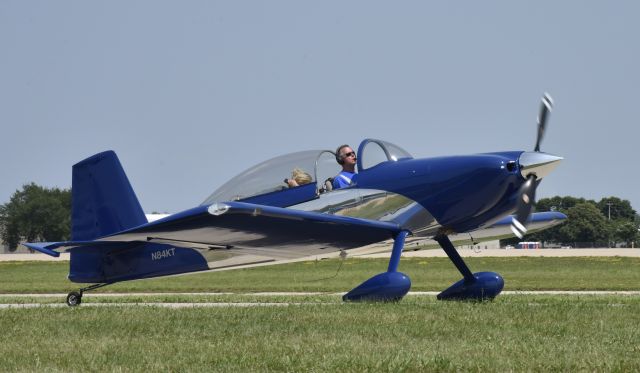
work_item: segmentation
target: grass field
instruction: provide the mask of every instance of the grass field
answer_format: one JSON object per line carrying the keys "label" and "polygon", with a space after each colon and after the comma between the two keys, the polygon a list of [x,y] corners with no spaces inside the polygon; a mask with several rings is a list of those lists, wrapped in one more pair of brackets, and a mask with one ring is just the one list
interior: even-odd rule
{"label": "grass field", "polygon": [[17,309],[0,311],[0,358],[3,371],[361,371],[639,371],[640,364],[640,300],[636,297],[602,296],[504,296],[492,302],[478,303],[439,302],[430,297],[408,297],[400,303],[374,304],[344,304],[337,301],[282,307],[164,309],[140,306]]}
{"label": "grass field", "polygon": [[[81,307],[0,309],[0,371],[401,371],[640,371],[640,296],[561,296],[503,295],[491,302],[441,302],[430,296],[409,296],[397,303],[343,303],[336,294],[299,296],[197,295],[157,295],[149,297],[87,297]],[[347,260],[336,277],[339,261],[333,260],[133,282],[114,285],[104,290],[114,292],[139,291],[171,292],[182,291],[222,291],[245,292],[268,291],[345,291],[386,268],[385,260]],[[473,271],[494,270],[505,276],[505,290],[559,289],[584,290],[640,290],[638,272],[640,260],[632,258],[471,258],[467,260]],[[68,268],[66,263],[0,263],[0,303],[29,302],[60,303],[58,298],[42,299],[17,298],[10,293],[58,293],[77,288],[65,279]],[[414,290],[441,290],[461,277],[447,260],[442,258],[402,260],[400,269],[411,276]],[[90,306],[94,302],[217,302],[290,303],[281,307],[259,306],[167,309],[153,306],[119,305],[104,307]]]}
{"label": "grass field", "polygon": [[[340,259],[304,262],[231,271],[213,272],[148,280],[118,283],[98,290],[105,292],[208,292],[305,291],[346,292],[375,274],[386,271],[387,259],[348,259],[341,264]],[[503,258],[465,258],[472,271],[477,272],[489,270],[500,273],[505,278],[505,290],[640,290],[640,258],[618,257],[541,258],[535,257]],[[67,280],[68,262],[0,262],[0,293],[55,293],[68,292],[85,285],[72,283]],[[447,258],[406,258],[401,261],[399,269],[411,278],[413,291],[441,291],[462,277]]]}

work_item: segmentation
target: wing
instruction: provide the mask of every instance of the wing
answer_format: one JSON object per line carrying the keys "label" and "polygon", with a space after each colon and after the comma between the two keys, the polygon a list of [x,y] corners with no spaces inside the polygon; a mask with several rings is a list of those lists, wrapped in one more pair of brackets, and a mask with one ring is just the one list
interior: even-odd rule
{"label": "wing", "polygon": [[[481,242],[497,240],[515,237],[510,228],[513,215],[509,215],[483,228],[471,232],[459,233],[448,235],[451,242],[458,246],[476,244]],[[528,233],[532,233],[550,228],[564,222],[567,216],[559,212],[539,212],[537,213],[532,213],[528,227]],[[413,250],[432,249],[440,248],[440,244],[430,238],[415,236],[407,238],[405,245],[405,251]],[[350,255],[358,256],[391,251],[391,242],[382,242],[384,243],[370,245],[350,252]]]}
{"label": "wing", "polygon": [[[468,233],[464,233],[453,235],[450,238],[453,243],[464,244],[462,241],[475,242],[481,242],[493,240],[510,238],[515,237],[510,228],[514,215],[509,215],[486,227]],[[528,230],[528,234],[547,229],[562,223],[566,219],[566,215],[559,212],[551,211],[553,212],[544,212],[532,213],[530,216],[530,221],[527,226]]]}
{"label": "wing", "polygon": [[[240,266],[279,262],[357,248],[357,254],[386,251],[390,249],[390,241],[401,229],[397,224],[377,221],[238,202],[228,202],[199,207],[93,241],[74,241],[51,243],[30,243],[24,244],[35,250],[54,256],[59,256],[58,250],[105,250],[141,247],[146,243],[168,244],[177,247],[196,249],[206,259],[209,269],[234,268]],[[510,227],[512,216],[508,216],[487,227],[472,232],[450,235],[451,241],[457,244],[467,244],[512,237]],[[564,221],[567,216],[558,212],[543,212],[531,214],[530,232],[549,228]],[[435,241],[421,237],[407,239],[406,249],[438,247]],[[370,245],[382,242],[384,246]],[[422,245],[414,248],[415,243]]]}
{"label": "wing", "polygon": [[151,243],[167,244],[178,247],[196,249],[205,257],[210,269],[234,267],[241,265],[279,261],[329,253],[341,250],[346,250],[393,238],[402,229],[394,223],[347,217],[239,202],[225,202],[199,207],[93,241],[73,241],[54,243],[26,244],[30,248],[55,256],[59,255],[56,250],[91,250],[114,247],[120,245]]}

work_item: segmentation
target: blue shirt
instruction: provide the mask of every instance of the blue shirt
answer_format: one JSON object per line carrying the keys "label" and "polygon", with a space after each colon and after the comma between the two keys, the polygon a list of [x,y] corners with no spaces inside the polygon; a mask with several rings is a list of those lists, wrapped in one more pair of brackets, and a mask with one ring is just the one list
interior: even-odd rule
{"label": "blue shirt", "polygon": [[350,172],[346,171],[342,171],[334,178],[333,185],[333,189],[338,189],[346,187],[351,185],[353,177],[357,174]]}

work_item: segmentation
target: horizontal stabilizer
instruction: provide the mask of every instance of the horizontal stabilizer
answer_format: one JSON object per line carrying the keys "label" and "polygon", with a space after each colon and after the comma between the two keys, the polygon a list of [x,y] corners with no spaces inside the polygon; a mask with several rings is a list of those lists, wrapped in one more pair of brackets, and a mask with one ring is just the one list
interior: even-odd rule
{"label": "horizontal stabilizer", "polygon": [[114,247],[118,245],[129,245],[131,241],[122,242],[116,241],[64,241],[60,242],[50,242],[28,243],[21,243],[25,246],[33,250],[55,257],[59,257],[60,252],[54,250],[62,249],[66,251],[67,250],[73,248],[84,247],[89,248]]}
{"label": "horizontal stabilizer", "polygon": [[53,250],[56,246],[54,246],[58,243],[42,242],[40,243],[22,243],[22,244],[30,249],[49,255],[53,257],[59,257],[60,253]]}

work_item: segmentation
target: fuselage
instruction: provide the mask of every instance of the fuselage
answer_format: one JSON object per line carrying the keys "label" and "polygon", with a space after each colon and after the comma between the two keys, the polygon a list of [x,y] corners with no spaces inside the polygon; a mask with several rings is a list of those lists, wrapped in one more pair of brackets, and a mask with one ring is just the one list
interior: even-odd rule
{"label": "fuselage", "polygon": [[[492,225],[487,231],[505,226],[504,221],[491,225],[513,211],[525,178],[535,174],[538,181],[556,165],[560,158],[545,154],[519,151],[460,156],[415,159],[410,156],[398,157],[387,151],[392,145],[383,143],[387,158],[360,168],[351,186],[337,190],[324,190],[323,166],[336,167],[334,158],[321,163],[324,151],[312,151],[278,157],[245,171],[217,190],[201,205],[153,222],[147,221],[114,152],[100,153],[74,166],[74,229],[75,241],[32,246],[50,254],[52,249],[66,247],[72,253],[70,280],[78,282],[109,282],[210,269],[219,269],[300,258],[356,248],[390,239],[398,232],[410,233],[419,239],[467,232]],[[304,159],[312,161],[306,169],[314,174],[315,182],[291,188],[281,186],[283,174],[300,165]],[[139,221],[128,222],[130,216],[139,216]]]}
{"label": "fuselage", "polygon": [[[505,152],[460,156],[414,159],[403,159],[381,163],[358,174],[351,187],[319,195],[316,199],[289,206],[290,208],[385,221],[392,221],[420,236],[432,236],[440,232],[448,234],[466,232],[487,226],[513,212],[520,187],[524,182],[523,172],[524,168],[519,161],[520,155],[531,153],[520,151]],[[527,163],[527,169],[534,169],[536,164],[557,163],[561,158],[540,153],[539,163]]]}

